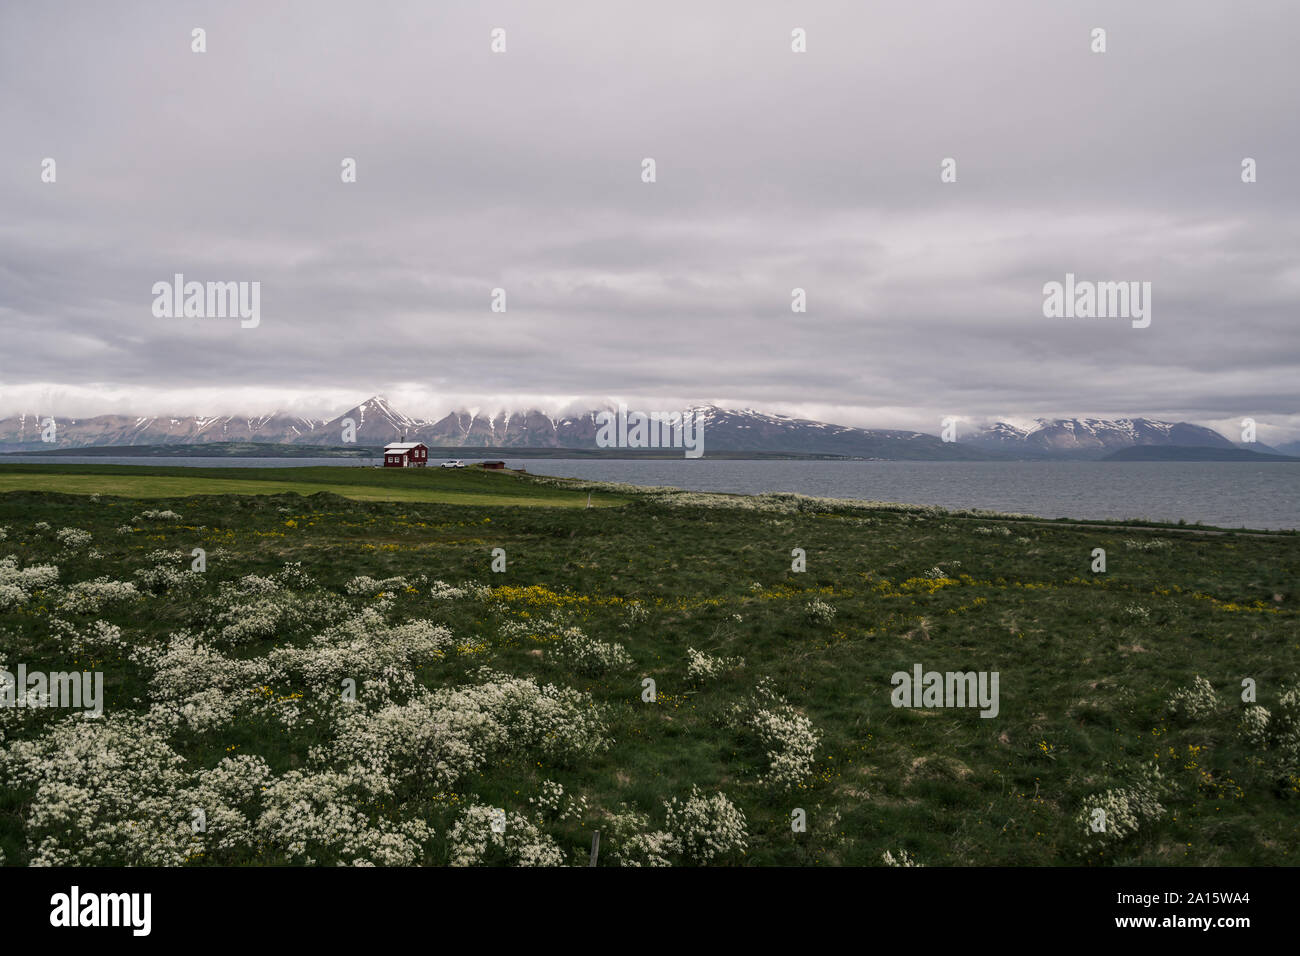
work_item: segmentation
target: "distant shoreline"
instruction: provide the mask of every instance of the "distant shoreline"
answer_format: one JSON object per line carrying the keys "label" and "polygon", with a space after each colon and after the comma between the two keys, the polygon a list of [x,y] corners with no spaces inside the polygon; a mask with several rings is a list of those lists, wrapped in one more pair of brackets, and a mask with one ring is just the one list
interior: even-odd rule
{"label": "distant shoreline", "polygon": [[[190,458],[262,458],[269,459],[302,458],[379,459],[383,457],[382,446],[322,446],[251,443],[211,443],[201,444],[122,446],[103,446],[0,452],[0,458],[23,457]],[[544,458],[557,459],[671,460],[684,458],[681,448],[639,449],[526,448],[483,446],[429,446],[430,461],[462,459]],[[706,458],[741,460],[796,460],[841,461],[870,460],[849,456],[789,452],[733,451],[706,452]]]}
{"label": "distant shoreline", "polygon": [[[301,459],[337,458],[347,460],[382,459],[381,446],[324,446],[245,442],[216,442],[204,444],[112,445],[0,452],[0,459],[19,457],[60,458],[68,457],[157,459],[162,458]],[[680,449],[576,448],[547,448],[480,446],[429,446],[430,464],[443,460],[556,459],[628,460],[676,460],[685,457]],[[1087,456],[1002,458],[997,461],[1132,462],[1212,462],[1275,463],[1300,462],[1300,457],[1257,452],[1242,448],[1148,445],[1125,448],[1100,457]],[[950,459],[854,456],[780,451],[707,450],[701,459],[770,461],[775,460],[812,461],[946,461]]]}

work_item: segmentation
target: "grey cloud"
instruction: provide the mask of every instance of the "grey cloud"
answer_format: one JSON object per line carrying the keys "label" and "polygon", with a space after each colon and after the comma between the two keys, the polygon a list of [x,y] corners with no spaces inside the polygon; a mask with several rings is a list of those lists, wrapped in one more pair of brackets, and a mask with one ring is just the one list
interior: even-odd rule
{"label": "grey cloud", "polygon": [[[1280,0],[1225,8],[1219,2],[1097,3],[1085,9],[1017,0],[991,9],[957,0],[874,8],[855,2],[639,5],[595,3],[474,5],[301,3],[10,5],[0,12],[0,204],[1,406],[39,386],[99,385],[139,406],[155,391],[267,389],[297,408],[311,395],[426,389],[441,396],[554,395],[724,396],[749,406],[841,409],[849,424],[908,425],[945,415],[1144,414],[1208,421],[1248,415],[1290,422],[1297,408],[1297,105],[1292,44],[1300,10]],[[149,287],[178,271],[193,279],[262,281],[262,326],[154,319]],[[1044,320],[1041,287],[1071,271],[1083,279],[1152,281],[1156,312],[1151,329],[1133,330],[1122,320]],[[1090,27],[1108,28],[1110,52],[1088,53]],[[488,53],[488,29],[508,29],[509,53]],[[207,28],[209,53],[189,53],[190,27]],[[58,185],[39,183],[41,157],[58,159]],[[809,53],[789,53],[791,27],[808,29]],[[1259,183],[1240,183],[1241,157],[1259,160]],[[808,315],[789,312],[792,287],[808,289]],[[489,291],[507,288],[509,313],[488,312]],[[939,161],[957,158],[958,183],[939,184]],[[342,157],[358,159],[359,182],[339,183]],[[638,181],[643,156],[658,160],[658,183]]]}

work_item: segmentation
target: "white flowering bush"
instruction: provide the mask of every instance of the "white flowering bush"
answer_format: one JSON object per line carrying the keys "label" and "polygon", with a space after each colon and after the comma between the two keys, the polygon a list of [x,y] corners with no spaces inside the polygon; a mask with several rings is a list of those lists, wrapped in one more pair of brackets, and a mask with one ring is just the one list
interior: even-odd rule
{"label": "white flowering bush", "polygon": [[1246,742],[1259,749],[1267,748],[1269,744],[1270,732],[1271,714],[1269,710],[1257,704],[1251,704],[1242,711],[1241,720],[1239,726],[1239,733]]}
{"label": "white flowering bush", "polygon": [[323,631],[306,646],[277,647],[264,658],[279,676],[304,682],[316,693],[336,693],[342,681],[350,678],[360,685],[368,681],[413,679],[412,668],[439,659],[454,646],[454,638],[449,630],[426,620],[416,620],[394,625],[387,624],[381,609],[370,607]]}
{"label": "white flowering bush", "polygon": [[169,549],[165,548],[160,548],[150,551],[145,555],[145,559],[151,562],[157,563],[168,562],[178,562],[186,559],[190,556],[185,550],[178,548]]}
{"label": "white flowering bush", "polygon": [[13,741],[0,755],[0,776],[7,786],[32,790],[25,826],[31,865],[46,866],[126,865],[175,866],[185,863],[193,848],[190,814],[175,793],[188,783],[181,757],[136,715],[111,715],[94,721],[78,715],[65,718],[37,739]]}
{"label": "white flowering bush", "polygon": [[172,700],[181,699],[196,690],[213,688],[229,690],[252,686],[266,680],[271,670],[269,662],[259,658],[240,660],[224,656],[220,651],[201,642],[199,638],[189,633],[172,634],[167,642],[142,645],[132,652],[133,660],[152,670],[151,692],[154,697]]}
{"label": "white flowering bush", "polygon": [[311,577],[302,567],[301,562],[287,562],[281,569],[272,576],[275,582],[284,588],[290,588],[300,590],[304,590],[314,587],[315,583]]}
{"label": "white flowering bush", "polygon": [[1221,701],[1208,680],[1197,675],[1190,686],[1177,689],[1166,702],[1165,709],[1170,716],[1190,721],[1202,720],[1211,716],[1221,708]]}
{"label": "white flowering bush", "polygon": [[58,618],[51,618],[50,625],[51,631],[68,650],[74,654],[90,653],[99,656],[114,652],[124,651],[127,646],[120,627],[106,621],[94,621],[87,625],[80,625]]}
{"label": "white flowering bush", "polygon": [[836,614],[835,607],[819,598],[812,598],[805,607],[804,612],[809,622],[822,625],[829,624],[834,618]]}
{"label": "white flowering bush", "polygon": [[644,623],[650,619],[650,611],[646,606],[638,601],[626,604],[624,615],[626,619],[619,625],[623,629],[627,629]]}
{"label": "white flowering bush", "polygon": [[268,680],[272,668],[265,659],[238,660],[226,657],[218,650],[204,644],[192,633],[173,634],[167,642],[143,645],[132,651],[132,660],[153,672],[149,687],[151,705],[145,718],[149,725],[163,732],[169,732],[183,726],[196,731],[208,731],[230,724],[242,708],[251,708],[255,700],[252,691]]}
{"label": "white flowering bush", "polygon": [[91,543],[93,537],[88,531],[72,528],[65,528],[56,532],[55,538],[65,550],[72,551],[78,550]]}
{"label": "white flowering bush", "polygon": [[435,690],[416,688],[407,703],[388,703],[373,709],[359,707],[340,716],[333,741],[312,749],[311,758],[318,764],[351,768],[351,772],[370,780],[376,793],[387,795],[396,791],[447,790],[495,758],[510,754],[529,754],[562,761],[592,755],[608,747],[603,721],[587,695],[551,685],[539,686],[535,681],[482,671],[480,683]]}
{"label": "white flowering bush", "polygon": [[200,583],[200,575],[192,571],[169,564],[160,564],[153,567],[136,570],[134,575],[143,589],[153,594],[161,594],[185,589],[188,585]]}
{"label": "white flowering bush", "polygon": [[456,600],[466,597],[480,601],[490,596],[491,591],[489,587],[473,582],[458,586],[437,579],[430,580],[422,574],[413,580],[401,575],[380,579],[365,575],[360,575],[352,578],[344,587],[345,593],[355,597],[375,597],[381,594],[390,594],[406,592],[418,592],[423,588],[427,596],[436,600]]}
{"label": "white flowering bush", "polygon": [[759,682],[753,697],[732,707],[732,723],[737,729],[752,736],[766,753],[768,766],[760,777],[760,782],[787,789],[800,785],[812,771],[820,735],[809,718],[800,713],[773,688],[770,678]]}
{"label": "white flowering bush", "polygon": [[743,657],[729,658],[709,655],[691,646],[686,649],[688,663],[686,673],[687,679],[696,684],[701,684],[717,678],[727,672],[745,666]]}
{"label": "white flowering bush", "polygon": [[[326,628],[341,624],[354,611],[345,598],[323,591],[294,590],[294,586],[309,587],[312,583],[298,565],[292,564],[269,576],[248,574],[236,581],[223,583],[215,595],[203,603],[198,618],[213,639],[225,645],[238,646],[284,636],[308,627]],[[367,625],[383,626],[381,616],[363,618]],[[370,610],[378,616],[384,609],[377,605]],[[196,579],[203,575],[191,574]]]}
{"label": "white flowering bush", "polygon": [[904,849],[900,848],[896,854],[890,850],[885,850],[882,854],[882,861],[884,865],[888,867],[905,868],[911,868],[922,867],[925,865],[916,861],[913,855]]}
{"label": "white flowering bush", "polygon": [[173,522],[181,520],[182,516],[174,511],[168,510],[151,509],[147,510],[132,518],[132,523],[137,525],[147,521],[156,521]]}
{"label": "white flowering bush", "polygon": [[1300,684],[1293,684],[1284,688],[1279,698],[1277,712],[1272,731],[1273,745],[1281,751],[1284,756],[1291,760],[1300,759]]}
{"label": "white flowering bush", "polygon": [[285,586],[275,574],[267,576],[255,574],[248,574],[233,582],[228,583],[221,588],[221,596],[228,599],[246,597],[263,597],[279,595],[285,590]]}
{"label": "white flowering bush", "polygon": [[693,786],[690,796],[683,801],[675,798],[665,803],[666,817],[666,828],[684,858],[693,864],[706,864],[725,861],[744,851],[748,845],[747,823],[744,814],[720,792],[705,796],[698,786]]}
{"label": "white flowering bush", "polygon": [[1242,712],[1238,730],[1240,737],[1260,751],[1271,751],[1271,760],[1267,765],[1271,771],[1285,776],[1300,775],[1300,685],[1291,684],[1283,686],[1274,712],[1258,704],[1248,705]]}
{"label": "white flowering bush", "polygon": [[419,861],[435,832],[421,820],[398,821],[376,816],[370,808],[369,791],[344,774],[328,771],[317,773],[290,771],[267,787],[260,800],[261,811],[252,830],[260,844],[290,862],[308,865],[329,861],[360,865],[410,866]]}
{"label": "white flowering bush", "polygon": [[1125,539],[1124,542],[1126,549],[1146,552],[1167,550],[1174,546],[1174,542],[1168,539],[1162,538],[1152,538],[1148,539]]}
{"label": "white flowering bush", "polygon": [[25,602],[29,598],[30,594],[15,584],[0,582],[0,610],[19,605]]}
{"label": "white flowering bush", "polygon": [[233,863],[250,850],[259,850],[256,823],[260,814],[262,794],[271,784],[275,775],[261,756],[245,754],[225,757],[214,767],[193,774],[194,783],[187,797],[192,822],[196,811],[201,811],[203,824],[196,834],[196,842],[200,845],[195,855],[210,863]]}
{"label": "white flowering bush", "polygon": [[204,576],[192,570],[188,565],[191,559],[190,553],[180,549],[157,549],[146,555],[146,559],[152,563],[152,567],[136,570],[134,575],[142,589],[153,594],[162,594],[173,591],[184,590],[193,585],[200,585]]}
{"label": "white flowering bush", "polygon": [[680,841],[672,834],[665,831],[655,831],[634,834],[622,845],[616,859],[621,866],[652,867],[665,867],[674,865],[673,862],[682,852]]}
{"label": "white flowering bush", "polygon": [[694,785],[686,800],[675,798],[664,802],[666,822],[663,830],[652,830],[648,816],[622,803],[618,811],[605,813],[602,847],[607,857],[620,866],[633,867],[666,867],[681,863],[700,865],[732,861],[748,847],[747,823],[744,814],[721,793],[706,795]]}
{"label": "white flowering bush", "polygon": [[58,580],[59,570],[56,565],[34,565],[19,569],[17,557],[10,556],[0,559],[0,610],[24,604],[29,600],[33,592],[54,586]]}
{"label": "white flowering bush", "polygon": [[556,781],[546,780],[541,783],[537,794],[527,800],[534,811],[534,820],[540,825],[547,822],[561,822],[580,819],[586,814],[588,807],[587,798],[583,795],[568,794],[562,785]]}
{"label": "white flowering bush", "polygon": [[666,831],[650,829],[650,821],[647,815],[621,804],[618,811],[607,812],[602,827],[601,851],[604,857],[623,867],[670,867],[681,854],[681,846],[674,835]]}
{"label": "white flowering bush", "polygon": [[1138,619],[1143,622],[1148,622],[1150,615],[1150,611],[1146,607],[1136,604],[1129,604],[1124,609],[1125,613],[1130,616]]}
{"label": "white flowering bush", "polygon": [[420,861],[434,832],[424,821],[395,819],[375,812],[371,790],[355,778],[327,770],[317,773],[292,771],[276,779],[261,756],[224,757],[216,767],[188,774],[161,732],[135,716],[114,716],[95,721],[70,716],[36,740],[15,742],[0,753],[0,768],[10,786],[34,789],[25,828],[32,865],[130,865],[175,866],[205,858],[214,862],[232,862],[256,855],[264,861],[310,864],[325,862],[408,866]]}
{"label": "white flowering bush", "polygon": [[1080,850],[1085,855],[1112,850],[1145,828],[1160,820],[1165,812],[1160,801],[1170,788],[1155,763],[1139,767],[1135,782],[1127,787],[1109,789],[1086,799],[1074,820],[1075,831],[1080,834]]}
{"label": "white flowering bush", "polygon": [[625,670],[635,663],[622,644],[605,642],[588,637],[575,629],[555,645],[553,653],[556,658],[576,673],[592,677],[602,676],[612,671]]}
{"label": "white flowering bush", "polygon": [[63,588],[57,600],[58,609],[72,613],[93,614],[98,613],[108,606],[138,599],[141,595],[133,583],[112,580],[105,575],[93,580],[72,584]]}
{"label": "white flowering bush", "polygon": [[464,598],[469,598],[473,600],[483,600],[489,597],[492,590],[488,587],[472,581],[460,586],[455,586],[440,580],[426,581],[422,577],[421,584],[430,598],[437,600],[456,600]]}
{"label": "white flowering bush", "polygon": [[554,838],[541,832],[534,824],[518,813],[504,814],[504,827],[500,826],[502,814],[498,809],[478,804],[470,804],[448,832],[449,865],[460,867],[504,864],[526,867],[563,865],[563,855]]}
{"label": "white flowering bush", "polygon": [[[0,706],[0,745],[16,732],[21,733],[29,724],[34,723],[37,711],[28,707]],[[11,692],[10,684],[16,685],[16,679],[0,674],[0,694],[6,695]],[[0,670],[12,672],[13,668],[9,667],[2,655],[7,634],[0,632]],[[13,685],[12,690],[16,698],[24,692],[22,688]],[[0,771],[3,771],[3,761],[0,757]],[[5,779],[0,775],[0,780]]]}
{"label": "white flowering bush", "polygon": [[379,580],[369,576],[357,576],[350,580],[345,586],[346,593],[353,596],[373,597],[381,593],[388,593],[402,591],[411,586],[409,582],[405,577],[397,576]]}
{"label": "white flowering bush", "polygon": [[1138,832],[1142,825],[1147,821],[1159,819],[1163,809],[1159,803],[1146,800],[1144,791],[1119,788],[1108,790],[1087,799],[1084,806],[1076,818],[1076,827],[1082,833],[1085,847],[1103,849],[1119,843]]}
{"label": "white flowering bush", "polygon": [[811,773],[820,736],[809,719],[796,711],[788,704],[772,709],[759,709],[748,715],[746,725],[757,737],[767,752],[769,764],[767,771],[761,777],[762,782],[788,788],[798,785]]}
{"label": "white flowering bush", "polygon": [[293,602],[272,595],[250,599],[239,603],[216,607],[211,620],[215,635],[222,643],[232,645],[246,644],[274,637],[283,629],[290,628],[301,622],[294,614]]}

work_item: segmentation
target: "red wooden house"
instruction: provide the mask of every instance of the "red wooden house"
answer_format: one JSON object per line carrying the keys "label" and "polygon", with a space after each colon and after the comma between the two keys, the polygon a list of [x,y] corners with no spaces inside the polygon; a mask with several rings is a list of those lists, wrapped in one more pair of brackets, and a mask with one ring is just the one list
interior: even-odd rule
{"label": "red wooden house", "polygon": [[384,451],[384,467],[426,467],[428,458],[428,447],[422,443],[397,442],[386,445]]}

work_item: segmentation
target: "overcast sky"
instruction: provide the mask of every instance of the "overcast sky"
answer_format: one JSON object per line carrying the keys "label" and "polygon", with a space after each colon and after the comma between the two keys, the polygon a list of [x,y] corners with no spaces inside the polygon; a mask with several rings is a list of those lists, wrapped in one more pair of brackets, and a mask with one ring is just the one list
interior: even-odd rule
{"label": "overcast sky", "polygon": [[[119,412],[336,412],[377,391],[411,414],[440,415],[454,405],[562,407],[577,400],[618,397],[651,410],[708,400],[859,425],[937,430],[939,417],[1146,416],[1214,424],[1231,434],[1243,416],[1256,417],[1265,442],[1300,435],[1300,122],[1296,58],[1300,5],[1288,0],[1117,2],[700,2],[260,2],[54,3],[0,7],[0,414],[24,408],[67,415]],[[260,281],[261,321],[155,318],[151,286],[180,272],[189,280]],[[1070,272],[1085,280],[1152,282],[1152,320],[1044,318],[1043,285]],[[1242,158],[1258,161],[1258,183],[1241,182]],[[807,290],[807,314],[791,313],[792,288]],[[507,290],[507,313],[490,312],[492,288]],[[1092,53],[1091,28],[1106,28],[1107,53]],[[939,181],[944,157],[957,160],[957,183]],[[207,53],[191,53],[192,28],[206,29]],[[340,181],[343,158],[356,158],[357,183]],[[807,30],[807,53],[791,52],[792,29]],[[642,158],[655,158],[658,182],[642,183]],[[44,158],[57,161],[57,182],[40,181]],[[506,53],[489,49],[495,27],[506,29]]]}

